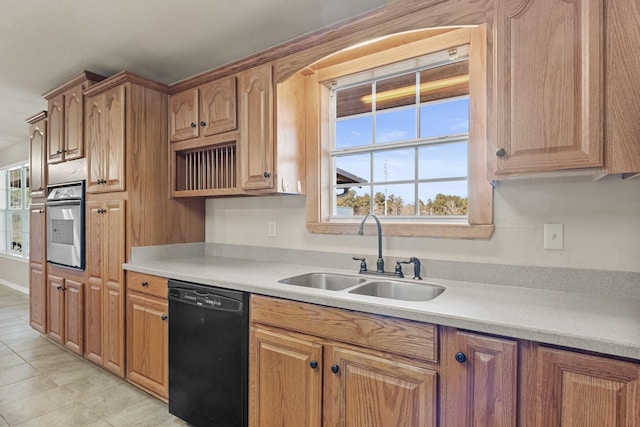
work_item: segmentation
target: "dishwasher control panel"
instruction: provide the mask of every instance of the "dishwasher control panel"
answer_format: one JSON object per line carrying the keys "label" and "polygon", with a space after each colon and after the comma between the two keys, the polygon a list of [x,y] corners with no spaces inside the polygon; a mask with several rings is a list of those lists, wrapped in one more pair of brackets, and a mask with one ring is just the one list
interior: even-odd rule
{"label": "dishwasher control panel", "polygon": [[243,303],[239,301],[220,295],[213,293],[205,293],[193,290],[187,289],[174,288],[169,290],[169,299],[210,309],[229,311],[242,311],[243,307]]}

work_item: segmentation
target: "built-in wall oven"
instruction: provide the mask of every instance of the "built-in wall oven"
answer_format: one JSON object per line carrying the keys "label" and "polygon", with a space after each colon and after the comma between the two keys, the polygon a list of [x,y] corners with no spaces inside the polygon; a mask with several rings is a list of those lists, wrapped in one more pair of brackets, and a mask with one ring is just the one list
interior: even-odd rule
{"label": "built-in wall oven", "polygon": [[85,266],[85,185],[83,181],[47,186],[46,213],[46,250],[48,262],[76,269],[84,270]]}

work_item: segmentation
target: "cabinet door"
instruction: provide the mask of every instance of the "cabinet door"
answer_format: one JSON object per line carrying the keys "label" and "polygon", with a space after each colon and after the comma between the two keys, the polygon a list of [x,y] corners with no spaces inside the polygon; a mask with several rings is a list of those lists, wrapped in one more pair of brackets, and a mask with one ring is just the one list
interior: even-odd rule
{"label": "cabinet door", "polygon": [[47,319],[48,331],[47,333],[50,339],[62,345],[64,344],[64,299],[64,279],[54,276],[49,275],[47,280],[48,294],[48,302]]}
{"label": "cabinet door", "polygon": [[437,383],[435,371],[387,358],[379,357],[352,350],[335,347],[326,347],[324,383],[324,409],[326,425],[333,426],[400,427],[436,426]]}
{"label": "cabinet door", "polygon": [[196,88],[172,95],[170,96],[170,113],[169,117],[170,137],[170,141],[173,142],[194,138],[199,136],[199,128],[200,128],[198,116],[198,89]]}
{"label": "cabinet door", "polygon": [[84,299],[83,284],[69,279],[65,279],[65,290],[64,294],[65,300],[65,347],[78,354],[82,355],[84,349],[83,345],[84,329]]}
{"label": "cabinet door", "polygon": [[442,338],[441,367],[441,425],[454,427],[473,426],[515,426],[517,411],[517,342],[460,331],[450,328],[443,328]]}
{"label": "cabinet door", "polygon": [[323,352],[320,344],[253,327],[250,334],[250,363],[249,418],[251,427],[320,427],[322,423],[321,407],[322,401],[321,389],[322,385]]}
{"label": "cabinet door", "polygon": [[205,85],[200,88],[201,106],[200,126],[202,129],[202,136],[208,136],[236,129],[236,76],[230,77],[218,80]]}
{"label": "cabinet door", "polygon": [[105,182],[102,191],[106,192],[117,191],[121,191],[125,189],[125,87],[122,85],[109,90],[104,93],[104,112],[105,116],[102,122],[104,126],[102,131],[103,143],[103,149],[102,158],[104,174],[102,178]]}
{"label": "cabinet door", "polygon": [[125,214],[124,209],[125,202],[122,200],[106,201],[105,204],[102,256],[103,260],[103,311],[104,315],[103,328],[103,359],[105,368],[122,377],[125,375],[125,339],[124,318],[125,314],[124,297],[124,274],[121,266],[125,262],[124,251]]}
{"label": "cabinet door", "polygon": [[86,112],[86,127],[85,131],[86,135],[85,139],[87,147],[87,161],[88,177],[86,189],[87,193],[94,193],[101,192],[103,187],[102,180],[105,175],[103,157],[103,151],[104,137],[103,132],[105,116],[104,111],[104,95],[99,95],[85,100],[86,104],[85,108]]}
{"label": "cabinet door", "polygon": [[88,178],[87,193],[97,193],[124,190],[125,184],[125,104],[125,91],[124,86],[118,86],[102,94],[86,99],[86,129]]}
{"label": "cabinet door", "polygon": [[46,163],[45,159],[46,141],[46,130],[47,120],[42,120],[30,126],[30,198],[45,197],[46,175]]}
{"label": "cabinet door", "polygon": [[103,207],[102,202],[88,201],[86,205],[86,273],[87,289],[85,301],[85,328],[86,332],[85,347],[85,358],[101,366],[103,365],[102,337],[103,311],[103,285],[102,281],[103,269],[102,251],[104,235],[104,227],[105,217],[102,211]]}
{"label": "cabinet door", "polygon": [[602,357],[581,354],[568,351],[540,347],[538,355],[537,413],[539,417],[535,425],[542,427],[551,426],[576,427],[603,427],[636,426],[640,425],[640,364],[620,361]]}
{"label": "cabinet door", "polygon": [[65,92],[64,97],[64,145],[63,152],[65,161],[84,157],[84,108],[83,91],[87,88],[87,84],[81,84]]}
{"label": "cabinet door", "polygon": [[48,117],[47,152],[47,164],[53,164],[63,161],[64,135],[64,98],[63,93],[48,101]]}
{"label": "cabinet door", "polygon": [[602,106],[603,92],[602,55],[603,33],[603,0],[496,0],[494,12],[494,55],[495,121],[496,131],[494,153],[490,154],[493,159],[495,173],[543,172],[557,170],[603,166],[603,115]]}
{"label": "cabinet door", "polygon": [[47,284],[45,278],[44,266],[41,264],[30,263],[29,289],[30,311],[30,324],[32,328],[45,335],[47,322],[46,323],[47,308],[46,302]]}
{"label": "cabinet door", "polygon": [[29,262],[44,265],[46,256],[46,222],[45,203],[32,203],[30,207],[29,224]]}
{"label": "cabinet door", "polygon": [[273,89],[271,64],[266,64],[244,71],[240,76],[240,102],[241,110],[240,114],[241,130],[240,139],[241,143],[242,187],[247,190],[273,189],[274,177],[273,110]]}
{"label": "cabinet door", "polygon": [[148,296],[131,291],[127,296],[127,379],[166,399],[168,395],[168,304],[166,300]]}

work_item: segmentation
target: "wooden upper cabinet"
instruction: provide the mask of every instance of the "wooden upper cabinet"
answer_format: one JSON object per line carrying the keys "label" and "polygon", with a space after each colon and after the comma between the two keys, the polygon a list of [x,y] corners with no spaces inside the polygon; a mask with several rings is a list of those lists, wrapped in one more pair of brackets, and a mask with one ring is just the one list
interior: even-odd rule
{"label": "wooden upper cabinet", "polygon": [[46,174],[47,170],[46,152],[47,143],[46,139],[47,135],[47,112],[44,111],[34,116],[30,117],[27,121],[30,125],[29,133],[30,141],[30,175],[29,180],[30,184],[30,197],[35,198],[44,197],[47,180]]}
{"label": "wooden upper cabinet", "polygon": [[537,418],[535,425],[540,427],[553,426],[573,427],[632,426],[640,426],[640,364],[549,348],[540,347],[537,356],[537,404],[535,411]]}
{"label": "wooden upper cabinet", "polygon": [[198,107],[198,89],[195,88],[170,96],[170,112],[169,116],[170,136],[170,141],[175,142],[198,137],[199,133]]}
{"label": "wooden upper cabinet", "polygon": [[242,187],[246,190],[257,190],[270,189],[274,187],[275,174],[274,167],[274,134],[273,130],[274,110],[273,100],[274,96],[274,90],[272,80],[272,69],[271,64],[265,64],[240,73],[240,119],[241,125],[240,138]]}
{"label": "wooden upper cabinet", "polygon": [[605,154],[606,168],[609,173],[635,173],[640,172],[640,95],[640,33],[640,4],[636,1],[606,1],[605,6],[605,52],[605,91]]}
{"label": "wooden upper cabinet", "polygon": [[494,64],[494,145],[489,155],[494,175],[538,172],[603,166],[603,0],[497,0],[493,10]]}
{"label": "wooden upper cabinet", "polygon": [[175,142],[200,137],[206,137],[229,131],[236,130],[237,126],[236,89],[236,76],[229,76],[171,96],[170,105],[170,141]]}
{"label": "wooden upper cabinet", "polygon": [[199,125],[202,129],[202,136],[209,136],[220,133],[237,129],[236,110],[236,77],[232,76],[215,81],[205,85],[200,88],[200,100],[201,112]]}
{"label": "wooden upper cabinet", "polygon": [[104,77],[90,72],[84,71],[57,88],[44,95],[48,102],[50,122],[48,136],[47,163],[52,164],[84,157],[84,109],[85,105],[83,92],[93,84],[104,79]]}
{"label": "wooden upper cabinet", "polygon": [[125,189],[125,88],[121,85],[95,96],[86,98],[86,136],[88,148],[87,160],[88,168],[88,178],[87,192],[94,193],[121,191]]}
{"label": "wooden upper cabinet", "polygon": [[64,124],[64,136],[65,146],[63,150],[65,160],[71,160],[84,157],[84,131],[83,122],[84,110],[83,91],[87,88],[88,84],[81,84],[64,93]]}
{"label": "wooden upper cabinet", "polygon": [[441,425],[454,427],[463,426],[484,426],[507,427],[516,425],[517,407],[517,362],[518,354],[516,341],[492,337],[461,331],[451,328],[442,328],[441,341]]}
{"label": "wooden upper cabinet", "polygon": [[48,116],[49,130],[47,136],[47,163],[52,164],[63,161],[64,137],[64,97],[62,93],[54,98],[50,99],[48,103]]}

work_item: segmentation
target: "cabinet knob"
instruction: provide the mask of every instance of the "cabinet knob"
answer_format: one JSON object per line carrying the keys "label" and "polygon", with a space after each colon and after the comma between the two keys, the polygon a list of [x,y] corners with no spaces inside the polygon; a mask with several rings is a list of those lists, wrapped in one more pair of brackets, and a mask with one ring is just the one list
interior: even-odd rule
{"label": "cabinet knob", "polygon": [[335,374],[339,372],[339,366],[337,364],[333,364],[330,369],[331,369],[331,372]]}
{"label": "cabinet knob", "polygon": [[142,287],[148,287],[148,282],[146,281],[142,281],[141,284]]}
{"label": "cabinet knob", "polygon": [[503,148],[501,147],[496,150],[496,156],[499,157],[504,157],[506,153],[506,150]]}
{"label": "cabinet knob", "polygon": [[201,121],[200,124],[200,126],[204,127],[205,125],[206,127],[206,122],[205,121]]}
{"label": "cabinet knob", "polygon": [[263,177],[265,178],[269,178],[270,177],[270,173],[266,171],[263,173]]}
{"label": "cabinet knob", "polygon": [[455,354],[455,360],[460,363],[464,363],[466,360],[467,359],[465,354],[461,352],[459,352]]}
{"label": "cabinet knob", "polygon": [[65,290],[67,289],[62,286],[57,286],[57,290],[62,291],[67,291]]}
{"label": "cabinet knob", "polygon": [[312,360],[310,363],[310,367],[313,369],[316,369],[318,365],[318,362],[316,360]]}
{"label": "cabinet knob", "polygon": [[195,128],[197,126],[195,122],[194,124],[193,121],[190,126],[193,128]]}
{"label": "cabinet knob", "polygon": [[161,317],[162,321],[166,321],[168,318],[167,314],[163,314]]}

